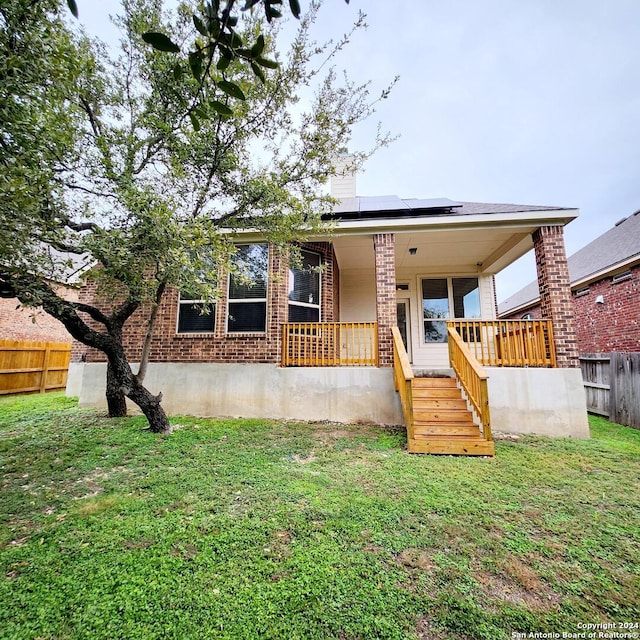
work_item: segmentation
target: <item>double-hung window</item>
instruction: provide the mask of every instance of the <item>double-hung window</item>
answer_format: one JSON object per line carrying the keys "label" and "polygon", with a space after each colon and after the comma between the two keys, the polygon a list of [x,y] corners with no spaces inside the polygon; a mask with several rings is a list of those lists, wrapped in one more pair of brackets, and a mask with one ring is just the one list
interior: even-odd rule
{"label": "double-hung window", "polygon": [[265,332],[266,326],[268,255],[268,246],[264,244],[236,245],[236,252],[232,257],[233,267],[232,272],[229,277],[228,292],[228,312],[227,329],[228,333],[249,332]]}
{"label": "double-hung window", "polygon": [[320,322],[320,295],[321,281],[319,268],[321,263],[321,258],[319,254],[308,251],[301,250],[301,264],[295,268],[289,269],[288,322]]}
{"label": "double-hung window", "polygon": [[177,333],[181,334],[196,333],[213,333],[215,329],[215,303],[207,303],[196,295],[188,292],[181,292],[180,295],[178,312]]}
{"label": "double-hung window", "polygon": [[[478,279],[474,277],[468,278],[426,278],[422,280],[422,297],[424,332],[424,339],[426,343],[443,343],[447,341],[446,318],[480,318],[480,300]],[[474,336],[462,336],[467,341],[472,341]]]}

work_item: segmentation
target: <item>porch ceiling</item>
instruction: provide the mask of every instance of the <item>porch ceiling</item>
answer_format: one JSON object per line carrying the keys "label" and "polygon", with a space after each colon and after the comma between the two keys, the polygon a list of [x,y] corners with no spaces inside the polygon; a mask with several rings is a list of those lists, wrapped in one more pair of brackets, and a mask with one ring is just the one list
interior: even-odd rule
{"label": "porch ceiling", "polygon": [[[395,243],[396,269],[422,269],[426,271],[447,273],[464,271],[493,274],[498,272],[523,255],[534,246],[530,235],[538,226],[533,225],[508,228],[479,228],[462,230],[395,231]],[[345,235],[336,235],[333,241],[339,265],[341,270],[360,269],[372,269],[374,264],[373,235]],[[414,255],[409,252],[412,248],[417,249]]]}

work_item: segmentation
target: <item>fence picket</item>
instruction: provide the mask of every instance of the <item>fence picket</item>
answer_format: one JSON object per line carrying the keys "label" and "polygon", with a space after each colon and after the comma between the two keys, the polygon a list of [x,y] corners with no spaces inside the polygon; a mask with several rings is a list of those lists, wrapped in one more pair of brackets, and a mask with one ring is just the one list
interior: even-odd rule
{"label": "fence picket", "polygon": [[41,342],[27,342],[8,340],[0,340],[0,395],[27,392],[42,392],[54,389],[64,388],[66,384],[71,351],[71,345],[67,343]]}

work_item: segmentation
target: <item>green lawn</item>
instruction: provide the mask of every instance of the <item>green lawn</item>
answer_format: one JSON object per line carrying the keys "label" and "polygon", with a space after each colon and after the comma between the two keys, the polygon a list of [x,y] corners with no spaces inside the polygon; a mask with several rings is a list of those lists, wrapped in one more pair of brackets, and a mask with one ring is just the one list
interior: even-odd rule
{"label": "green lawn", "polygon": [[591,418],[592,440],[580,441],[531,437],[497,443],[496,459],[408,455],[404,436],[398,429],[246,420],[172,419],[179,426],[170,437],[144,432],[141,418],[110,420],[94,410],[81,410],[61,393],[0,399],[0,639],[101,638],[359,638],[512,638],[512,633],[581,633],[580,624],[640,622],[640,432]]}

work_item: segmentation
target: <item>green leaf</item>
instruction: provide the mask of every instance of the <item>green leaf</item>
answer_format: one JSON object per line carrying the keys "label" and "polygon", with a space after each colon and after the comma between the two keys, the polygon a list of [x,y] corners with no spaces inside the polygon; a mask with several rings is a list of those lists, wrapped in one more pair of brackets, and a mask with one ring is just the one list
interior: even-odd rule
{"label": "green leaf", "polygon": [[219,115],[224,116],[232,116],[233,112],[231,108],[224,104],[213,99],[210,103],[211,108],[215,110]]}
{"label": "green leaf", "polygon": [[230,96],[245,101],[246,97],[241,88],[236,84],[232,82],[223,80],[217,82],[217,86],[225,93]]}
{"label": "green leaf", "polygon": [[249,9],[260,2],[262,0],[247,0],[243,8],[242,7],[242,11],[245,11]]}
{"label": "green leaf", "polygon": [[183,70],[182,66],[178,63],[176,63],[173,68],[173,76],[176,81],[179,81],[183,74]]}
{"label": "green leaf", "polygon": [[251,48],[250,52],[252,58],[256,58],[260,56],[264,50],[265,44],[265,40],[263,35],[261,33],[256,41],[256,42]]}
{"label": "green leaf", "polygon": [[269,68],[272,69],[276,69],[279,67],[279,63],[259,56],[255,60],[256,63],[263,67]]}
{"label": "green leaf", "polygon": [[180,47],[171,41],[169,37],[162,33],[156,32],[147,32],[142,35],[142,39],[157,50],[167,52],[172,52],[176,53],[180,51]]}
{"label": "green leaf", "polygon": [[232,59],[225,57],[223,54],[219,59],[217,63],[216,68],[221,71],[223,71],[227,69]]}
{"label": "green leaf", "polygon": [[200,51],[195,52],[190,52],[188,58],[189,64],[192,74],[195,79],[200,80],[202,73],[202,55]]}
{"label": "green leaf", "polygon": [[191,121],[193,127],[196,132],[200,130],[201,126],[199,121],[195,114],[192,112],[188,114]]}
{"label": "green leaf", "polygon": [[291,11],[295,18],[299,18],[301,9],[298,0],[289,0],[289,3]]}
{"label": "green leaf", "polygon": [[256,76],[260,79],[263,84],[266,82],[266,78],[263,71],[262,70],[255,62],[251,61],[250,65],[252,70]]}
{"label": "green leaf", "polygon": [[79,15],[77,5],[75,1],[76,0],[67,0],[67,4],[69,9],[76,19],[77,17],[78,19]]}
{"label": "green leaf", "polygon": [[200,34],[208,38],[209,33],[204,23],[197,15],[193,14],[193,22],[195,27]]}
{"label": "green leaf", "polygon": [[267,20],[270,24],[273,18],[278,18],[282,17],[282,13],[279,11],[269,6],[267,10]]}

